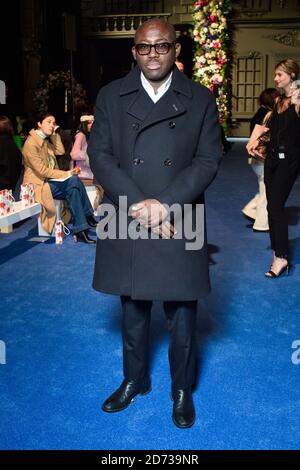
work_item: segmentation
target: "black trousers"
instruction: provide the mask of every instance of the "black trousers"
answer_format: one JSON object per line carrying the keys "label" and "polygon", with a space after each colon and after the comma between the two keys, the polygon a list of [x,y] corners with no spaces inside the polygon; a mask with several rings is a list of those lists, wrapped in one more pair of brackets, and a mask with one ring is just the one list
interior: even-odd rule
{"label": "black trousers", "polygon": [[[184,389],[189,388],[195,383],[196,355],[196,325],[197,301],[183,302],[175,302],[164,302],[164,308],[168,323],[168,327],[171,337],[169,348],[169,359],[172,384],[172,389]],[[138,301],[122,295],[121,299],[123,312],[122,325],[123,353],[123,367],[125,379],[140,382],[149,376],[149,337],[152,301]]]}
{"label": "black trousers", "polygon": [[271,246],[277,257],[288,257],[288,222],[284,207],[294,183],[300,172],[300,157],[298,154],[298,158],[291,158],[279,159],[267,158],[264,171],[264,179],[266,188],[267,204],[269,223]]}

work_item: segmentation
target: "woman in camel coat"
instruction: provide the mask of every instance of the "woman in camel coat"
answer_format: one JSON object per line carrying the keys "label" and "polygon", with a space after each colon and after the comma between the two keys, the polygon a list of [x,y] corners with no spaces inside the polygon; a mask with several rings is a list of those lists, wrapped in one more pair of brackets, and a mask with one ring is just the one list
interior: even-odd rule
{"label": "woman in camel coat", "polygon": [[87,243],[95,243],[88,236],[86,231],[89,226],[94,226],[97,224],[93,216],[93,210],[90,203],[84,186],[77,176],[80,170],[76,168],[68,171],[59,170],[55,155],[61,155],[65,153],[60,136],[54,133],[54,129],[56,124],[54,116],[49,113],[42,116],[39,121],[37,129],[32,129],[24,145],[23,150],[24,162],[25,170],[23,183],[33,183],[35,192],[35,198],[42,206],[41,220],[43,228],[50,233],[52,232],[56,216],[55,207],[53,199],[66,199],[73,217],[73,229],[75,241],[81,240]]}

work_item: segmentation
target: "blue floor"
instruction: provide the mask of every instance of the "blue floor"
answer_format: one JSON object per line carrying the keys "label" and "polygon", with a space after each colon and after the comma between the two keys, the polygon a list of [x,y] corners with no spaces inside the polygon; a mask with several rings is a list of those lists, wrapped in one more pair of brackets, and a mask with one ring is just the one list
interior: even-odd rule
{"label": "blue floor", "polygon": [[300,365],[292,363],[292,342],[300,339],[300,232],[299,211],[300,183],[298,179],[288,202],[293,269],[290,276],[272,280],[266,279],[262,273],[269,267],[271,256],[268,233],[253,233],[250,222],[241,214],[241,209],[257,190],[255,177],[248,165],[243,143],[235,143],[231,151],[225,156],[218,176],[207,193],[208,234],[210,246],[212,293],[199,307],[199,377],[194,395],[197,415],[197,423],[189,430],[176,429],[171,419],[172,404],[169,397],[170,383],[167,358],[168,334],[160,303],[154,305],[152,327],[152,394],[139,398],[125,411],[111,415],[101,412],[101,403],[122,381],[120,323],[120,306],[118,298],[97,293],[91,288],[95,247],[73,242],[69,236],[60,247],[50,240],[43,243],[30,240],[38,234],[36,217],[22,223],[9,235],[0,234],[0,297],[1,301],[0,338],[6,345],[6,364],[0,365],[0,449],[7,449],[300,449]]}

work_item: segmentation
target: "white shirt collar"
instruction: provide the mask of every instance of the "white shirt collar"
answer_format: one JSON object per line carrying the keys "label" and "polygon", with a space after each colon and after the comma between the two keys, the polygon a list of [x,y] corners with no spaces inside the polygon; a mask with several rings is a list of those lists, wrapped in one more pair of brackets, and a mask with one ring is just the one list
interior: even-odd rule
{"label": "white shirt collar", "polygon": [[141,82],[143,87],[147,93],[154,103],[155,103],[166,93],[170,86],[172,81],[172,76],[173,72],[171,72],[170,76],[162,84],[158,89],[156,93],[155,94],[154,89],[150,83],[146,78],[142,72],[141,73]]}

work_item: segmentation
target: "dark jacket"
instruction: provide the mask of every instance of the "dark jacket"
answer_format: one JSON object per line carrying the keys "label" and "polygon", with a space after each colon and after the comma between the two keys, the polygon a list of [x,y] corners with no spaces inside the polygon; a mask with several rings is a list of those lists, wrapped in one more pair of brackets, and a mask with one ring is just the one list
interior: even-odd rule
{"label": "dark jacket", "polygon": [[14,190],[21,172],[22,166],[22,154],[16,145],[12,137],[5,135],[1,135],[0,138],[0,190],[9,189]]}
{"label": "dark jacket", "polygon": [[268,161],[270,158],[277,160],[279,152],[284,152],[286,158],[290,160],[300,160],[300,117],[296,112],[294,104],[290,104],[284,112],[278,113],[276,107],[273,113],[269,124],[270,130],[270,141],[268,147]]}
{"label": "dark jacket", "polygon": [[[118,210],[118,197],[126,194],[129,206],[146,198],[155,198],[166,204],[193,204],[193,213],[195,217],[196,203],[204,204],[204,191],[215,177],[222,152],[217,110],[214,97],[208,89],[192,82],[174,67],[171,87],[155,105],[141,86],[140,71],[137,67],[124,78],[113,82],[101,90],[98,96],[96,115],[89,142],[88,151],[92,171],[105,191],[104,202],[112,201]],[[203,248],[195,251],[186,250],[186,240],[172,239],[145,240],[117,239],[98,240],[93,286],[97,290],[114,294],[130,296],[134,299],[153,300],[193,300],[206,295],[209,291],[208,259],[203,204],[198,210],[201,215],[201,226],[197,228],[204,240]]]}

